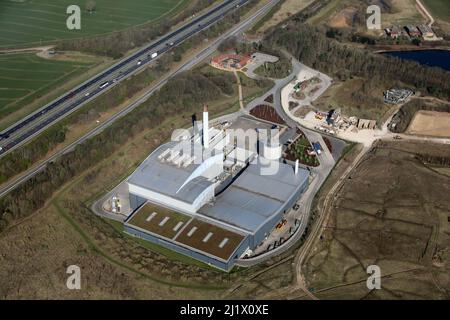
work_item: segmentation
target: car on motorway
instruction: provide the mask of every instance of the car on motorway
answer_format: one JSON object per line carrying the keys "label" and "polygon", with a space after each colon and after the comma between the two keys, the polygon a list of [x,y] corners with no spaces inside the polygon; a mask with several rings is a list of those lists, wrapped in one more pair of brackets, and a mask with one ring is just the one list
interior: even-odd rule
{"label": "car on motorway", "polygon": [[85,97],[88,97],[90,94],[90,92],[87,92],[85,95]]}
{"label": "car on motorway", "polygon": [[[136,66],[136,61],[139,66],[144,64],[162,54],[173,46],[177,45],[185,39],[190,37],[198,31],[195,27],[197,24],[202,27],[206,27],[217,21],[217,16],[212,20],[208,18],[212,14],[224,14],[232,10],[234,2],[227,0],[217,7],[205,14],[172,32],[165,35],[160,39],[143,48],[112,66],[105,72],[100,73],[82,85],[63,95],[57,100],[46,106],[45,112],[38,112],[14,125],[8,132],[12,136],[14,136],[14,143],[4,148],[9,150],[20,144],[32,134],[34,134],[57,120],[62,116],[89,100],[88,97],[95,95],[115,82],[110,77],[118,71],[120,75],[116,77],[117,81],[131,74],[140,68]],[[26,132],[18,134],[18,138],[15,137],[17,131],[25,127],[29,126]],[[159,47],[163,46],[167,46],[166,50],[157,51]],[[149,52],[151,55],[152,59],[144,58]],[[85,90],[90,90],[89,95]],[[48,118],[45,114],[51,114]]]}

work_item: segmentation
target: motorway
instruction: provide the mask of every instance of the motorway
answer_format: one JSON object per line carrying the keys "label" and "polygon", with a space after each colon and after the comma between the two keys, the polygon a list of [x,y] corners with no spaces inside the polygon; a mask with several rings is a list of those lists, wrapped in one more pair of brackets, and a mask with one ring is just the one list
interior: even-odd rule
{"label": "motorway", "polygon": [[250,0],[227,0],[214,7],[204,14],[196,18],[185,24],[176,30],[168,33],[149,45],[142,48],[135,53],[123,59],[99,74],[88,80],[69,92],[58,98],[54,101],[43,107],[6,129],[0,135],[0,157],[8,153],[28,141],[53,124],[81,107],[85,104],[93,99],[142,69],[165,53],[194,35],[206,29],[221,19],[227,14],[248,3]]}
{"label": "motorway", "polygon": [[74,149],[76,145],[80,144],[101,132],[118,119],[124,116],[146,101],[152,94],[163,86],[170,79],[182,72],[190,69],[199,63],[203,61],[214,52],[222,41],[227,38],[241,33],[249,28],[259,19],[269,12],[280,0],[272,0],[245,19],[244,19],[231,29],[225,32],[205,49],[200,52],[192,59],[183,64],[176,70],[159,79],[157,83],[149,88],[139,99],[132,103],[92,130],[72,143],[57,152],[49,158],[35,166],[31,169],[9,180],[0,187],[0,196],[1,198],[22,183],[26,181],[44,169],[48,163],[53,162],[62,155]]}

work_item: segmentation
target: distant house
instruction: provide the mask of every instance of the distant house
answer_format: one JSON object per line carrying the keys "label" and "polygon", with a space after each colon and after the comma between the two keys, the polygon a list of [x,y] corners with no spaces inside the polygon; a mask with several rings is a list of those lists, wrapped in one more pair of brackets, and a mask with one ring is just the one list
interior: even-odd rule
{"label": "distant house", "polygon": [[386,32],[392,39],[396,39],[403,35],[402,29],[398,26],[393,26],[392,28],[388,28],[387,27]]}
{"label": "distant house", "polygon": [[418,30],[419,30],[421,34],[424,39],[429,38],[434,38],[435,35],[434,32],[430,26],[424,24],[419,26],[418,25]]}
{"label": "distant house", "polygon": [[410,25],[409,25],[405,27],[405,28],[408,33],[410,37],[420,37],[421,35],[420,31],[419,30],[416,26]]}

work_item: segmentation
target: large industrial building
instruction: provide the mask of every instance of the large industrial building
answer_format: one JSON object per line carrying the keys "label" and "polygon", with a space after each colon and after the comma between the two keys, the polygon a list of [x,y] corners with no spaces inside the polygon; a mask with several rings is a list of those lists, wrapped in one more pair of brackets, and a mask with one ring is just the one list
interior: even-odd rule
{"label": "large industrial building", "polygon": [[[240,144],[231,132],[236,129],[249,128],[255,132],[262,132],[261,123],[248,118],[240,118],[234,123],[225,123],[209,128],[207,108],[203,115],[203,123],[196,123],[189,133],[159,147],[145,160],[127,180],[131,208],[133,212],[126,220],[124,224],[125,231],[130,234],[153,242],[227,271],[231,270],[236,259],[259,245],[282,219],[284,214],[291,209],[308,185],[309,171],[281,162],[281,146],[272,139],[259,140],[254,144],[248,143]],[[278,169],[269,174],[264,174],[264,170],[271,166]]]}

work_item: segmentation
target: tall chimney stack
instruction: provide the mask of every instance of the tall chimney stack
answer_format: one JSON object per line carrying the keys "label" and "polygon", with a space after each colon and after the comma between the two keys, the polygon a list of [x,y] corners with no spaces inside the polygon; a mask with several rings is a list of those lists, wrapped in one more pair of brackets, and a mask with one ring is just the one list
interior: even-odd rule
{"label": "tall chimney stack", "polygon": [[205,149],[208,148],[209,148],[209,122],[208,111],[208,107],[205,103],[203,113],[203,145]]}
{"label": "tall chimney stack", "polygon": [[192,124],[193,132],[194,136],[197,132],[196,131],[196,127],[197,117],[195,113],[191,115]]}

